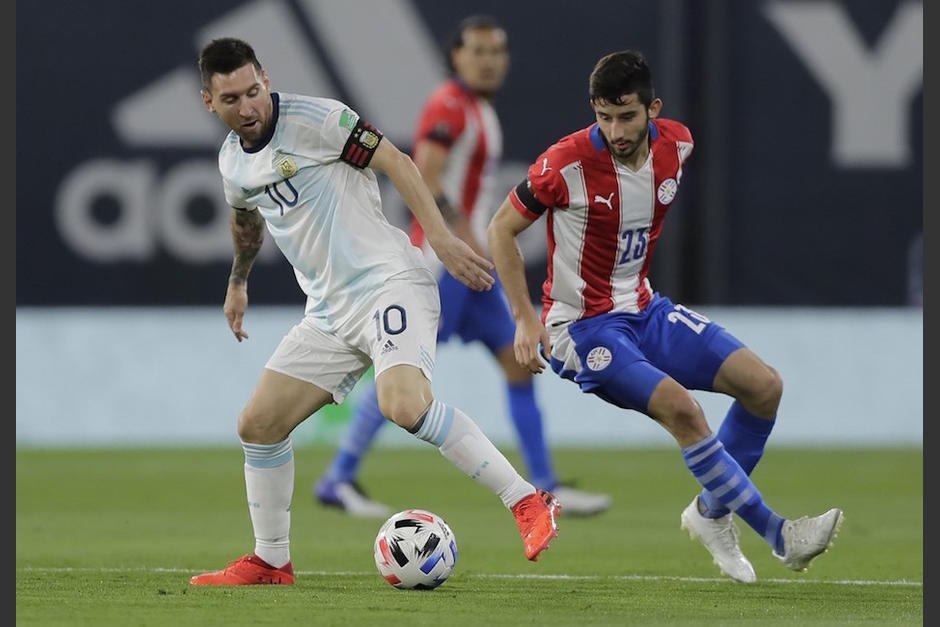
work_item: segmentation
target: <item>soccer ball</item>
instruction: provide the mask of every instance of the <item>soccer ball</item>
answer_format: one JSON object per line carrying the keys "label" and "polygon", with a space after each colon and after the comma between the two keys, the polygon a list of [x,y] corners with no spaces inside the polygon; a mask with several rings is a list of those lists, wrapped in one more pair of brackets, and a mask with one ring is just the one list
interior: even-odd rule
{"label": "soccer ball", "polygon": [[448,579],[455,567],[457,556],[457,546],[453,532],[439,515],[420,509],[410,509],[393,514],[381,527],[374,541],[374,559],[380,574],[393,586],[400,589],[412,589],[427,590],[435,588]]}

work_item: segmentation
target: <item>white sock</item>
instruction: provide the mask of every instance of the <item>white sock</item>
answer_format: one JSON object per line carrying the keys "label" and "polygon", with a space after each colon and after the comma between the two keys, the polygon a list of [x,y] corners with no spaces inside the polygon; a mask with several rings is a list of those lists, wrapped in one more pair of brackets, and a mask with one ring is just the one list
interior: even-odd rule
{"label": "white sock", "polygon": [[245,454],[245,474],[247,499],[256,541],[255,554],[273,567],[280,568],[290,561],[289,543],[290,511],[294,481],[294,459],[290,437],[281,442],[271,445],[242,443]]}
{"label": "white sock", "polygon": [[522,498],[537,490],[521,476],[468,416],[459,410],[434,400],[425,414],[419,428],[413,435],[437,446],[444,457],[450,461],[466,474],[479,482],[499,496],[505,506],[509,509]]}

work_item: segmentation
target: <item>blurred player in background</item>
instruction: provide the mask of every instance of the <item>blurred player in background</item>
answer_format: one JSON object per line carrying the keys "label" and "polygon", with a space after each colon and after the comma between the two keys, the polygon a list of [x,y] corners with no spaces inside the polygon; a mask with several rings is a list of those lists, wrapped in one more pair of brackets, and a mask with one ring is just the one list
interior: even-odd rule
{"label": "blurred player in background", "polygon": [[387,175],[427,233],[432,246],[448,270],[475,291],[492,288],[491,263],[450,232],[413,162],[376,129],[340,101],[270,91],[270,82],[249,44],[235,38],[213,40],[199,54],[204,105],[231,129],[220,150],[219,163],[225,197],[233,208],[231,222],[235,255],[223,311],[238,342],[248,337],[242,325],[247,305],[247,276],[262,244],[265,225],[292,266],[299,284],[308,297],[304,318],[288,332],[267,363],[253,393],[238,419],[238,434],[244,449],[247,499],[255,538],[255,549],[221,570],[191,577],[193,585],[293,584],[294,578],[289,549],[290,512],[294,479],[294,460],[290,434],[296,426],[327,403],[339,403],[371,364],[375,367],[379,403],[385,415],[418,438],[433,443],[448,460],[497,495],[516,518],[528,559],[535,560],[556,534],[554,497],[525,481],[468,416],[432,397],[430,384],[441,305],[435,279],[405,233],[389,224],[384,216],[374,169]]}
{"label": "blurred player in background", "polygon": [[[422,112],[415,135],[413,159],[449,225],[478,254],[486,258],[485,228],[500,197],[496,195],[496,173],[502,153],[502,132],[492,101],[504,81],[510,63],[506,30],[491,16],[475,15],[461,20],[448,47],[447,60],[454,76],[433,91]],[[447,273],[435,254],[417,220],[412,221],[412,242],[424,250],[431,269],[436,272],[441,299],[441,322],[437,341],[446,341],[455,334],[465,342],[481,341],[497,361],[505,376],[509,410],[528,472],[528,479],[536,486],[553,493],[567,514],[589,515],[605,510],[611,501],[607,495],[584,492],[559,483],[546,442],[531,373],[516,362],[512,349],[514,324],[498,280],[491,291],[473,291]],[[327,471],[314,488],[314,494],[321,504],[338,507],[355,516],[386,518],[392,509],[365,496],[356,478],[362,459],[385,420],[379,407],[374,386],[363,392],[340,446]]]}
{"label": "blurred player in background", "polygon": [[[690,131],[679,122],[657,118],[663,102],[655,96],[650,70],[642,54],[628,50],[601,57],[590,76],[589,97],[597,122],[558,141],[541,154],[499,209],[488,229],[489,246],[516,319],[515,358],[535,374],[543,370],[540,352],[559,376],[576,382],[580,388],[622,408],[640,411],[656,420],[675,437],[689,470],[704,488],[680,515],[681,526],[705,545],[724,574],[744,583],[757,580],[752,566],[740,550],[732,510],[772,546],[773,554],[793,570],[804,571],[813,559],[828,548],[842,520],[842,511],[834,508],[817,517],[786,520],[769,508],[748,476],[760,459],[774,423],[782,392],[781,376],[719,325],[653,291],[647,275],[664,217],[676,194],[685,162],[694,147]],[[549,257],[541,320],[531,305],[525,280],[524,262],[515,237],[544,214],[547,220]],[[735,398],[717,434],[712,433],[700,406],[688,389],[722,392]]]}

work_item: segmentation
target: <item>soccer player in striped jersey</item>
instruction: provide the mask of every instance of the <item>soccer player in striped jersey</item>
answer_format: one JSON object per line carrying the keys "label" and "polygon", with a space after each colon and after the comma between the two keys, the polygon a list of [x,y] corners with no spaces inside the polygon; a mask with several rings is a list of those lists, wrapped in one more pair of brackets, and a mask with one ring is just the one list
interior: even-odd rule
{"label": "soccer player in striped jersey", "polygon": [[271,91],[269,80],[250,45],[240,39],[226,38],[211,41],[199,54],[204,105],[231,129],[219,152],[219,167],[226,199],[233,209],[231,222],[235,256],[223,308],[231,331],[239,342],[249,337],[242,325],[247,306],[247,279],[254,259],[262,245],[265,226],[293,268],[300,288],[308,295],[305,316],[286,335],[270,357],[237,425],[245,456],[244,473],[256,548],[223,569],[191,577],[193,585],[293,584],[294,577],[289,548],[290,512],[294,479],[294,459],[290,435],[295,427],[327,403],[340,403],[370,365],[375,367],[379,403],[385,416],[420,439],[434,444],[445,458],[499,497],[516,519],[528,560],[536,560],[557,532],[554,516],[557,505],[552,496],[524,480],[467,415],[433,397],[431,387],[440,304],[436,280],[405,233],[386,222],[374,170],[385,173],[428,233],[435,251],[451,274],[474,290],[492,288],[491,263],[450,232],[412,160],[341,101]]}
{"label": "soccer player in striped jersey", "polygon": [[[414,141],[413,158],[445,218],[457,234],[482,256],[488,256],[485,244],[485,228],[499,199],[496,195],[496,173],[502,153],[502,132],[492,100],[504,81],[509,65],[508,39],[504,28],[491,16],[473,15],[461,21],[449,46],[448,59],[453,75],[431,94],[421,113]],[[437,277],[441,300],[441,321],[437,340],[442,343],[455,335],[465,342],[481,341],[500,366],[505,376],[508,406],[530,482],[554,494],[567,515],[591,515],[605,510],[611,501],[608,495],[591,493],[559,483],[546,442],[531,373],[515,361],[513,350],[514,324],[498,280],[490,291],[474,291],[447,273],[426,238],[419,221],[413,219],[411,240],[424,251],[427,261]],[[366,389],[352,416],[345,435],[325,475],[318,482],[313,492],[320,503],[337,507],[354,516],[386,518],[391,512],[390,508],[365,496],[356,478],[361,461],[385,420],[379,409],[374,387]]]}
{"label": "soccer player in striped jersey", "polygon": [[[782,392],[781,376],[718,324],[654,291],[647,276],[664,219],[675,196],[694,143],[689,129],[679,122],[658,117],[663,102],[655,96],[650,70],[641,52],[627,50],[602,57],[589,76],[589,95],[596,122],[559,140],[540,155],[529,168],[527,178],[514,188],[491,221],[488,231],[489,246],[516,320],[515,358],[535,374],[544,371],[543,356],[559,376],[577,383],[581,389],[621,408],[640,411],[660,423],[677,441],[689,470],[703,487],[680,516],[681,527],[704,544],[723,573],[740,582],[756,581],[754,569],[740,549],[733,511],[770,545],[774,555],[795,571],[802,571],[829,546],[842,520],[842,511],[834,508],[819,516],[788,520],[771,510],[749,476],[761,457],[774,424]],[[532,307],[525,284],[523,259],[515,237],[544,214],[546,222],[549,255],[541,319]],[[690,389],[720,392],[735,398],[717,434],[713,433]]]}

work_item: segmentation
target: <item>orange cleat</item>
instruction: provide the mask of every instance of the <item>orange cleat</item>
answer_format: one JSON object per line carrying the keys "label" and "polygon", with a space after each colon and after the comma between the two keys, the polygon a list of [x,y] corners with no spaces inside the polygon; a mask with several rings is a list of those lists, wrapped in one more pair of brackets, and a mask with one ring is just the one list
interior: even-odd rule
{"label": "orange cleat", "polygon": [[537,561],[539,555],[542,551],[547,549],[552,539],[557,536],[557,526],[555,522],[555,514],[561,512],[561,506],[549,492],[539,489],[534,493],[523,498],[511,508],[523,540],[527,559]]}
{"label": "orange cleat", "polygon": [[205,573],[191,577],[190,584],[197,585],[221,586],[274,584],[293,585],[294,579],[292,566],[290,562],[279,568],[275,568],[268,564],[252,553],[246,555],[228,564],[223,570]]}

